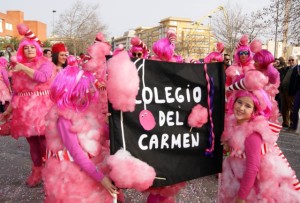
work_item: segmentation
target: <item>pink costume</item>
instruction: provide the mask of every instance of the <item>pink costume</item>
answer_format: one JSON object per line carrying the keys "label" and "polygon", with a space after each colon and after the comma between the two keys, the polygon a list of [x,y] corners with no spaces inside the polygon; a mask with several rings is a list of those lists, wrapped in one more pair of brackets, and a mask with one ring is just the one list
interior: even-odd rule
{"label": "pink costume", "polygon": [[103,187],[100,182],[104,176],[102,172],[108,172],[105,162],[105,157],[109,155],[109,150],[108,143],[103,135],[103,129],[98,120],[99,118],[97,106],[93,104],[88,107],[85,111],[81,112],[69,110],[59,110],[56,106],[52,108],[47,117],[49,119],[46,136],[47,142],[47,154],[48,158],[43,173],[43,177],[46,196],[45,202],[57,202],[61,201],[72,202],[79,202],[83,201],[88,202],[112,202],[112,197]]}
{"label": "pink costume", "polygon": [[234,115],[227,115],[223,134],[221,140],[230,147],[230,155],[226,157],[223,163],[223,169],[220,190],[220,202],[225,203],[230,203],[235,202],[236,198],[238,197],[252,203],[261,202],[280,202],[284,203],[295,202],[300,202],[300,185],[295,176],[295,172],[290,167],[276,143],[278,136],[269,129],[267,120],[262,116],[258,116],[251,120],[240,125],[237,125]]}
{"label": "pink costume", "polygon": [[6,101],[10,101],[11,100],[10,83],[8,78],[8,74],[6,69],[7,65],[7,62],[5,58],[3,57],[1,57],[0,60],[0,102],[4,105]]}
{"label": "pink costume", "polygon": [[109,144],[105,135],[105,125],[103,125],[104,115],[99,113],[99,109],[97,103],[97,93],[94,84],[95,80],[91,73],[80,70],[75,66],[68,66],[58,74],[52,86],[50,93],[51,98],[56,104],[49,112],[46,118],[47,122],[46,138],[47,142],[47,159],[43,174],[44,185],[46,196],[45,202],[95,202],[112,203],[112,197],[100,182],[104,178],[104,173],[108,173],[108,169],[106,165],[106,158],[109,154]]}
{"label": "pink costume", "polygon": [[45,134],[45,116],[48,112],[50,108],[53,104],[49,97],[49,90],[53,79],[52,74],[55,66],[44,57],[40,57],[39,59],[29,62],[23,62],[23,65],[35,70],[33,79],[28,76],[28,75],[21,71],[17,72],[13,72],[12,77],[12,88],[14,95],[12,101],[12,110],[11,133],[14,138],[17,138],[21,136],[30,137],[30,136],[43,135]]}

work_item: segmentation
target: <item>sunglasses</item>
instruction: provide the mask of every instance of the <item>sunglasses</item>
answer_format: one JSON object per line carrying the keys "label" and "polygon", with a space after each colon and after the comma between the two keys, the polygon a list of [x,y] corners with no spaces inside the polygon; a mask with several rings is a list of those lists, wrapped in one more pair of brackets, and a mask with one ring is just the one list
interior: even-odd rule
{"label": "sunglasses", "polygon": [[288,60],[289,62],[294,61],[294,59],[290,59]]}
{"label": "sunglasses", "polygon": [[241,51],[237,54],[239,54],[239,56],[244,55],[249,55],[249,51]]}
{"label": "sunglasses", "polygon": [[134,52],[132,53],[133,57],[142,57],[143,53],[139,52]]}

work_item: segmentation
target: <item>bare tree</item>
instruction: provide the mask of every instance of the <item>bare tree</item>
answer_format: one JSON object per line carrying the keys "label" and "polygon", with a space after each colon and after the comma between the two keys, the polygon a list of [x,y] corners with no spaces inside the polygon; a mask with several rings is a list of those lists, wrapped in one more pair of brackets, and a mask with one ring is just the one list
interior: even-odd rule
{"label": "bare tree", "polygon": [[248,34],[250,42],[255,38],[259,38],[259,39],[267,37],[270,30],[266,21],[263,19],[263,15],[261,11],[252,12],[251,14],[243,13],[241,8],[237,5],[231,5],[227,4],[224,8],[224,12],[218,15],[213,18],[213,29],[215,36],[217,40],[223,42],[226,48],[226,52],[232,55],[235,47],[238,42],[240,37],[244,34]]}
{"label": "bare tree", "polygon": [[225,46],[226,50],[227,53],[232,54],[235,47],[242,33],[243,25],[245,23],[246,19],[246,15],[242,13],[242,12],[241,8],[236,5],[234,6],[227,4],[224,8],[223,13],[218,15],[214,16],[212,24],[213,31],[217,40],[223,42]]}
{"label": "bare tree", "polygon": [[55,33],[61,40],[65,42],[70,52],[76,55],[80,52],[85,52],[86,48],[92,43],[95,38],[96,34],[101,31],[101,32],[105,33],[106,27],[100,23],[99,17],[97,14],[99,6],[98,4],[87,4],[85,1],[84,3],[79,0],[69,9],[60,14],[58,22],[55,26]]}

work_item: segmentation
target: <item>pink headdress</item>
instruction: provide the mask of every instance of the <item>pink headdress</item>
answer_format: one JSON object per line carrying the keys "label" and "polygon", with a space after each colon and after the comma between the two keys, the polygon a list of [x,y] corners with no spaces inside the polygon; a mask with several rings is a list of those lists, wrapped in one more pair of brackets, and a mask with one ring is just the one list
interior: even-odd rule
{"label": "pink headdress", "polygon": [[154,53],[155,53],[158,58],[163,61],[171,61],[175,51],[175,49],[176,35],[174,30],[169,29],[167,32],[167,37],[159,40],[154,43],[152,48]]}
{"label": "pink headdress", "polygon": [[70,109],[77,110],[81,111],[86,109],[93,100],[94,102],[98,95],[98,91],[96,89],[94,85],[95,79],[92,73],[85,71],[81,70],[76,66],[67,66],[66,68],[59,72],[54,81],[51,87],[50,92],[50,97],[53,102],[56,103],[59,108],[66,109]]}
{"label": "pink headdress", "polygon": [[121,52],[125,50],[125,48],[123,44],[119,44],[115,49],[113,53],[113,57],[114,56]]}
{"label": "pink headdress", "polygon": [[23,24],[18,24],[17,27],[17,29],[20,35],[23,35],[24,37],[21,42],[18,49],[17,54],[17,60],[20,62],[24,62],[27,60],[23,52],[24,45],[25,46],[30,45],[34,45],[36,48],[37,53],[36,59],[37,59],[44,55],[43,54],[41,46],[42,44],[41,42],[28,27],[27,25]]}
{"label": "pink headdress", "polygon": [[243,35],[240,39],[238,43],[235,48],[234,59],[234,60],[236,63],[240,63],[239,54],[239,52],[244,51],[248,51],[249,53],[248,57],[247,62],[250,62],[253,56],[252,52],[248,43],[249,42],[249,38],[248,35]]}
{"label": "pink headdress", "polygon": [[133,37],[131,40],[131,44],[132,46],[130,52],[129,51],[130,57],[133,57],[132,53],[137,52],[142,52],[143,54],[143,58],[147,59],[149,55],[150,51],[145,43],[140,40],[141,39],[137,37]]}
{"label": "pink headdress", "polygon": [[217,51],[212,52],[205,57],[204,60],[205,63],[209,63],[214,61],[219,62],[223,62],[224,58],[223,60],[223,54],[222,54],[224,50],[224,44],[222,42],[218,42],[216,46]]}

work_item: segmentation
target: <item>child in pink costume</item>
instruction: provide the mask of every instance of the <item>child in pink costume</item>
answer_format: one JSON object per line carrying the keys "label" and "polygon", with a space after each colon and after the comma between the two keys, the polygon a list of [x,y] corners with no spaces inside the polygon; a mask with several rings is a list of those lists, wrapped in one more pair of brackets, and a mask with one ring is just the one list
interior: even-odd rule
{"label": "child in pink costume", "polygon": [[278,135],[270,130],[268,122],[268,118],[271,110],[271,102],[263,95],[268,95],[262,90],[257,90],[252,92],[244,90],[234,91],[228,102],[229,106],[228,113],[225,118],[225,129],[221,138],[224,147],[230,151],[230,155],[226,157],[223,163],[223,169],[219,197],[220,202],[225,203],[243,203],[247,202],[251,203],[262,202],[270,203],[277,202],[285,203],[296,202],[300,202],[300,184],[293,171],[282,153],[276,143]]}
{"label": "child in pink costume", "polygon": [[33,162],[32,172],[26,182],[31,187],[36,185],[41,182],[41,174],[43,162],[43,157],[45,157],[46,150],[45,145],[45,116],[53,104],[49,97],[49,92],[50,86],[53,80],[52,74],[55,66],[45,57],[43,56],[43,52],[36,36],[34,36],[27,26],[23,24],[19,24],[17,27],[20,34],[25,36],[25,37],[20,44],[17,53],[17,60],[12,68],[12,90],[14,94],[11,102],[5,113],[9,114],[12,113],[11,128],[11,135],[17,139],[20,137],[26,137],[29,144],[31,158]]}
{"label": "child in pink costume", "polygon": [[98,113],[97,102],[98,92],[94,84],[95,79],[91,72],[81,70],[75,66],[68,66],[58,74],[51,88],[50,97],[56,105],[52,108],[47,116],[48,123],[46,136],[47,140],[47,161],[43,172],[44,186],[46,195],[45,202],[94,202],[111,203],[114,195],[118,194],[117,189],[108,177],[103,174],[108,172],[105,162],[106,158],[109,154],[109,146],[105,136],[103,126],[101,123],[104,115]]}
{"label": "child in pink costume", "polygon": [[141,58],[148,59],[149,55],[149,51],[150,52],[145,43],[140,40],[141,39],[137,37],[133,37],[131,40],[131,44],[132,46],[129,51],[129,56],[133,58]]}
{"label": "child in pink costume", "polygon": [[218,42],[216,45],[216,51],[214,51],[210,53],[204,58],[204,62],[207,63],[219,62],[223,62],[224,58],[223,57],[224,45],[222,42]]}

